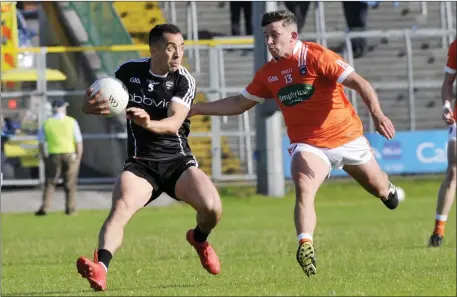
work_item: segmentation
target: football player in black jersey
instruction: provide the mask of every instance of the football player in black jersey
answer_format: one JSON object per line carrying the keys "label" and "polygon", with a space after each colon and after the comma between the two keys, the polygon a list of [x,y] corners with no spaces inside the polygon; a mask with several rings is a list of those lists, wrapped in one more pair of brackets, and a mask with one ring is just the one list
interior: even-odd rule
{"label": "football player in black jersey", "polygon": [[[82,256],[76,261],[78,272],[89,281],[91,287],[96,290],[106,290],[106,276],[110,260],[122,242],[124,226],[138,210],[156,198],[163,192],[176,199],[190,204],[197,212],[197,226],[186,233],[186,240],[197,250],[202,266],[212,274],[219,274],[220,264],[216,253],[206,239],[220,219],[222,208],[219,195],[214,185],[205,173],[198,168],[198,164],[191,152],[187,139],[189,132],[190,123],[187,116],[196,92],[195,79],[181,64],[184,48],[184,39],[178,26],[171,24],[160,24],[151,29],[149,36],[150,58],[132,60],[121,65],[116,71],[115,76],[125,84],[130,98],[127,108],[128,159],[125,163],[123,171],[116,181],[113,192],[113,201],[111,211],[100,231],[98,249],[94,252],[94,261]],[[85,114],[103,115],[109,112],[107,98],[101,98],[99,93],[91,95],[92,90],[87,90],[82,109]]]}

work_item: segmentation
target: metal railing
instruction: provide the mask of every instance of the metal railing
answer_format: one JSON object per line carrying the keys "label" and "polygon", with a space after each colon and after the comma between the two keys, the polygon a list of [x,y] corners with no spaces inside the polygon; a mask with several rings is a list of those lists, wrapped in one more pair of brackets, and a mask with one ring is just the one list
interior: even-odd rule
{"label": "metal railing", "polygon": [[[88,39],[86,46],[97,46],[122,45],[133,44],[132,38],[125,28],[123,23],[117,14],[111,2],[69,1],[66,10],[71,9],[77,14],[81,22],[82,29],[86,31]],[[113,74],[117,66],[117,61],[122,60],[128,60],[140,57],[139,53],[134,51],[130,52],[108,52],[98,51],[97,53],[101,61],[102,71],[108,74]]]}
{"label": "metal railing", "polygon": [[[211,132],[192,132],[190,137],[211,137],[212,163],[212,178],[217,181],[246,180],[251,180],[256,179],[253,170],[253,155],[250,138],[255,136],[254,132],[250,131],[248,124],[244,124],[245,130],[229,131],[222,131],[220,127],[220,118],[212,117]],[[47,64],[47,54],[52,53],[98,51],[124,52],[125,51],[140,51],[148,48],[148,45],[134,45],[128,46],[122,45],[120,46],[82,47],[57,47],[25,48],[10,50],[10,52],[21,52],[25,51],[37,53],[37,62],[38,74],[37,89],[33,91],[26,91],[2,92],[2,99],[14,98],[32,96],[36,96],[41,98],[38,114],[38,126],[42,125],[45,119],[45,104],[49,98],[67,96],[84,95],[85,90],[48,90],[47,82],[44,75]],[[246,141],[249,152],[245,152],[248,170],[247,174],[232,174],[228,175],[222,173],[222,137],[236,137],[250,139]],[[216,45],[224,42],[209,41],[191,42],[185,42],[195,48],[209,50],[214,63],[209,63],[210,67],[214,67],[214,75],[211,76],[209,88],[198,88],[197,91],[204,92],[210,99],[212,94],[214,100],[222,97],[222,93],[221,80],[219,76],[220,71],[218,61],[219,53]],[[38,185],[44,183],[44,165],[41,160],[38,165],[39,171],[37,179],[4,179],[2,184],[6,186],[13,185]],[[126,133],[104,134],[89,134],[85,133],[82,140],[105,139],[126,139]],[[102,178],[83,178],[78,179],[81,183],[88,182],[110,182],[114,181],[114,177]],[[10,141],[29,140],[37,140],[37,135],[30,135],[26,136],[13,136]],[[239,42],[243,41],[252,43],[252,40],[238,40],[234,42]],[[231,41],[224,41],[229,44]]]}
{"label": "metal railing", "polygon": [[[254,153],[251,138],[256,135],[251,129],[248,112],[238,117],[239,121],[237,129],[230,131],[222,131],[221,126],[221,121],[219,117],[211,117],[211,132],[192,132],[190,137],[211,137],[212,165],[212,178],[217,181],[241,180],[254,180],[255,176],[253,159]],[[333,39],[346,41],[348,61],[353,61],[351,49],[351,39],[358,37],[387,37],[391,39],[404,39],[406,48],[408,76],[407,81],[371,82],[376,89],[392,89],[407,88],[409,96],[409,110],[410,130],[416,130],[415,107],[414,87],[429,88],[436,88],[441,85],[441,81],[416,81],[414,77],[413,54],[411,43],[412,38],[449,36],[455,34],[454,30],[391,30],[387,31],[347,32],[330,32],[322,34],[303,34],[301,38],[310,39],[324,38],[328,40]],[[39,96],[41,100],[38,124],[42,124],[44,120],[44,105],[48,97],[83,95],[86,90],[49,90],[45,78],[44,71],[46,67],[47,53],[53,53],[95,51],[99,50],[116,52],[129,51],[139,51],[147,49],[147,45],[137,45],[127,46],[86,47],[60,47],[26,48],[11,50],[7,52],[30,52],[37,53],[39,77],[36,91],[30,91],[2,92],[2,99],[25,96]],[[210,101],[225,97],[229,93],[238,93],[244,86],[226,86],[223,50],[230,48],[253,48],[253,41],[251,37],[242,39],[224,40],[185,41],[187,45],[191,45],[201,50],[207,50],[209,59],[208,67],[209,79],[209,86],[205,88],[199,88],[198,91],[204,92]],[[246,172],[241,175],[228,175],[222,173],[222,149],[221,140],[223,136],[232,137],[237,137],[242,144],[244,151],[238,150],[239,156],[246,159]],[[82,139],[126,139],[126,133],[118,133],[116,134],[84,134]],[[43,163],[40,163],[39,179],[32,181],[4,180],[4,185],[22,184],[26,183],[33,184],[40,184],[44,179]],[[357,107],[357,98],[354,91],[350,96],[352,103]],[[106,179],[91,179],[92,183],[106,181]],[[36,139],[36,136],[28,136],[23,139]],[[89,182],[82,177],[81,182]],[[373,131],[372,124],[369,131]]]}
{"label": "metal railing", "polygon": [[[414,89],[416,85],[414,82],[413,55],[411,41],[412,38],[428,37],[435,36],[442,36],[446,40],[447,35],[448,37],[455,36],[455,30],[447,30],[425,29],[417,30],[406,29],[402,30],[393,30],[381,31],[351,32],[347,33],[343,32],[327,32],[323,34],[303,34],[299,37],[305,39],[318,39],[316,38],[331,39],[345,41],[346,48],[348,55],[348,62],[353,66],[352,39],[361,37],[366,38],[376,38],[383,37],[391,39],[404,39],[405,43],[407,59],[407,70],[408,78],[407,85],[409,97],[410,125],[410,129],[414,131],[416,126],[415,113],[415,98]],[[355,91],[351,90],[350,97],[351,103],[357,108],[356,96],[357,96]],[[377,89],[378,88],[395,85],[398,82],[393,82],[390,84],[378,84]],[[369,131],[374,132],[373,122],[370,119],[369,124]],[[442,81],[435,81],[430,85],[440,85]]]}
{"label": "metal railing", "polygon": [[[315,37],[318,43],[327,46],[327,40],[324,33],[328,33],[326,28],[325,7],[325,1],[314,1],[315,3],[314,10],[315,8]],[[198,34],[198,28],[197,5],[196,1],[188,1],[186,7],[186,19],[188,39],[198,43],[199,39]],[[448,1],[442,1],[439,8],[440,12],[441,28],[443,30],[453,30],[453,23],[452,2]],[[201,67],[201,62],[200,52],[198,47],[193,47],[193,50],[189,54],[189,58],[194,68],[193,69],[196,73],[200,73]],[[176,23],[177,19],[177,15],[175,1],[169,1],[164,4],[164,9],[168,19],[173,23]],[[425,16],[429,14],[428,4],[427,1],[421,1],[420,6],[421,14]],[[442,48],[445,48],[447,44],[452,43],[452,37],[449,35],[446,41],[446,36],[442,36]],[[229,37],[233,39],[237,37]]]}

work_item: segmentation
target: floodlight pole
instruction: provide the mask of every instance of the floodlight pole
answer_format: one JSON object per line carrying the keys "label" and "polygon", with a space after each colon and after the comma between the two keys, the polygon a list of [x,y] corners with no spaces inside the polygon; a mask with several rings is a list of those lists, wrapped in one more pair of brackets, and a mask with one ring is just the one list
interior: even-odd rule
{"label": "floodlight pole", "polygon": [[[262,104],[258,104],[256,108],[256,150],[257,188],[257,193],[275,197],[284,197],[285,193],[285,181],[283,169],[282,142],[282,116],[278,110],[276,103],[273,99],[269,99]],[[253,1],[253,16],[254,38],[254,58],[255,56],[254,73],[272,58],[271,57],[264,42],[264,34],[261,25],[261,17],[265,12],[276,10],[277,6],[276,2]]]}

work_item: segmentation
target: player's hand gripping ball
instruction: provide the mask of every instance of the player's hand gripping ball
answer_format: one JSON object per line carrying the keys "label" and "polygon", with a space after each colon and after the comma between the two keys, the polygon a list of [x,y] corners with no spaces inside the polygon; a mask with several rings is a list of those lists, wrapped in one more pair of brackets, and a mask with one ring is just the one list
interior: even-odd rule
{"label": "player's hand gripping ball", "polygon": [[126,108],[129,100],[129,95],[127,90],[124,84],[119,80],[115,78],[110,77],[106,77],[95,81],[91,86],[89,90],[91,90],[88,106],[90,113],[94,114],[98,114],[102,115],[106,117],[112,117],[118,115],[123,112]]}

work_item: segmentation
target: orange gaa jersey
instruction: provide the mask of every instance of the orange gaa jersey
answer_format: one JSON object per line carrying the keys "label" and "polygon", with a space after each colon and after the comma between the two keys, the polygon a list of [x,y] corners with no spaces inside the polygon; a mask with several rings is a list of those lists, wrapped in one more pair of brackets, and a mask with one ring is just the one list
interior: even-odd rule
{"label": "orange gaa jersey", "polygon": [[292,55],[289,59],[272,60],[259,69],[252,81],[241,93],[246,98],[261,102],[266,99],[275,99],[283,114],[287,128],[287,132],[291,143],[304,143],[323,148],[334,148],[354,140],[363,135],[362,123],[345,94],[341,83],[355,70],[340,56],[318,44],[310,42],[297,42]]}
{"label": "orange gaa jersey", "polygon": [[[457,40],[454,40],[451,44],[449,48],[448,53],[446,65],[444,69],[445,72],[451,74],[456,74],[457,72]],[[457,122],[457,99],[454,105],[454,120],[456,120]]]}

